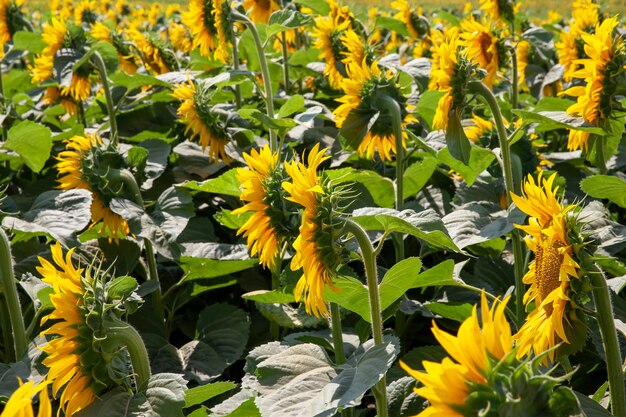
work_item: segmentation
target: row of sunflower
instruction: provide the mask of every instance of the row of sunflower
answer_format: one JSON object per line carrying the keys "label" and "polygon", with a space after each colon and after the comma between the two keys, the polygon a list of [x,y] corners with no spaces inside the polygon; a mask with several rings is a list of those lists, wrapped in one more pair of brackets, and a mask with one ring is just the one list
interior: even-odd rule
{"label": "row of sunflower", "polygon": [[1,417],[66,415],[229,416],[545,416],[626,415],[623,340],[626,304],[621,293],[625,277],[624,120],[626,57],[621,19],[592,0],[574,0],[569,18],[552,11],[544,21],[529,18],[513,0],[484,0],[459,10],[423,10],[401,0],[361,15],[335,1],[190,0],[188,5],[58,0],[37,11],[22,0],[0,0],[0,106],[2,117],[0,219]]}

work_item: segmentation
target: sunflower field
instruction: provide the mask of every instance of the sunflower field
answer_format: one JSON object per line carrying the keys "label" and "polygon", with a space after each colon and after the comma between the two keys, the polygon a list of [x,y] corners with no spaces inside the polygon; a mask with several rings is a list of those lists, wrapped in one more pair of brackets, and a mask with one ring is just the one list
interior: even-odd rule
{"label": "sunflower field", "polygon": [[626,417],[626,139],[626,21],[615,2],[576,0],[539,14],[521,0],[488,0],[446,7],[423,7],[411,0],[345,5],[333,0],[192,0],[160,3],[125,0],[0,0],[0,417],[206,417],[568,417]]}

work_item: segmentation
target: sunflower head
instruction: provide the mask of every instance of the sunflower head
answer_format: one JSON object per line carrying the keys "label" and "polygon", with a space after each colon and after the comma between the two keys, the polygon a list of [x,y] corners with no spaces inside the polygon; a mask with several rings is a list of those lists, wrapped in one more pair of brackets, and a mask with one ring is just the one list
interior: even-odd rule
{"label": "sunflower head", "polygon": [[193,46],[199,49],[202,56],[210,57],[212,51],[216,50],[218,39],[218,35],[216,23],[216,2],[213,0],[190,0],[189,6],[189,10],[183,14],[182,21],[190,30],[193,37]]}
{"label": "sunflower head", "polygon": [[351,28],[350,19],[341,20],[339,16],[334,16],[321,16],[315,19],[315,27],[313,30],[313,36],[317,39],[314,43],[315,48],[322,50],[320,57],[323,57],[325,64],[324,74],[328,79],[330,86],[338,90],[341,86],[341,82],[347,75],[345,65],[342,61],[345,57],[345,54],[349,52],[341,39],[344,32]]}
{"label": "sunflower head", "polygon": [[187,83],[183,83],[176,88],[173,93],[174,97],[182,101],[181,105],[178,110],[178,114],[180,122],[186,125],[185,133],[191,139],[197,139],[202,146],[203,150],[209,147],[209,157],[211,161],[216,161],[221,160],[228,165],[232,160],[225,150],[225,146],[229,141],[230,135],[228,132],[227,126],[213,109],[211,102],[213,91],[200,82],[195,82],[190,79]]}
{"label": "sunflower head", "polygon": [[171,20],[168,29],[168,35],[170,42],[174,48],[184,53],[188,53],[192,50],[193,46],[191,37],[187,28],[182,24],[177,23]]}
{"label": "sunflower head", "polygon": [[0,3],[0,58],[4,56],[4,45],[6,42],[11,41],[13,36],[16,32],[25,28],[24,20],[26,16],[21,7],[23,0],[2,0]]}
{"label": "sunflower head", "polygon": [[76,7],[74,13],[75,22],[77,25],[86,24],[87,26],[91,25],[95,23],[99,17],[98,10],[98,6],[96,2],[88,0],[82,0]]}
{"label": "sunflower head", "polygon": [[158,75],[169,72],[178,67],[176,58],[167,46],[166,42],[148,33],[144,33],[136,29],[129,30],[129,35],[137,47],[141,51],[146,68],[147,69],[151,70]]}
{"label": "sunflower head", "polygon": [[122,157],[114,150],[104,146],[101,139],[97,136],[88,134],[84,137],[80,136],[75,136],[67,140],[66,150],[59,153],[57,167],[59,175],[59,189],[85,189],[92,192],[93,200],[91,208],[92,218],[92,228],[102,222],[97,232],[106,234],[116,240],[129,234],[130,230],[126,221],[108,208],[111,200],[117,196],[119,188],[111,183],[108,175],[112,167],[124,167],[125,163]]}
{"label": "sunflower head", "polygon": [[419,416],[429,416],[442,415],[464,417],[476,416],[497,417],[505,415],[529,417],[538,415],[551,416],[573,415],[573,411],[580,411],[576,398],[572,392],[558,385],[570,376],[558,378],[542,372],[536,360],[519,360],[514,349],[510,326],[504,313],[509,297],[494,304],[489,308],[484,292],[481,296],[481,320],[474,306],[471,316],[462,323],[456,336],[446,333],[433,323],[433,334],[448,354],[441,363],[423,361],[424,371],[417,371],[400,362],[402,368],[424,385],[414,389],[416,393],[429,401],[429,406]]}
{"label": "sunflower head", "polygon": [[417,12],[410,7],[406,0],[396,0],[390,6],[397,11],[395,18],[404,22],[412,38],[421,38],[427,35],[429,30],[429,25],[427,20]]}
{"label": "sunflower head", "polygon": [[[540,172],[538,182],[529,176],[524,183],[522,197],[512,194],[512,198],[517,207],[529,216],[528,225],[515,225],[527,234],[525,241],[536,257],[523,279],[524,283],[531,285],[524,296],[524,303],[532,309],[523,325],[515,336],[519,355],[524,355],[532,351],[537,355],[550,351],[545,361],[549,358],[553,361],[555,354],[580,349],[586,338],[586,325],[578,307],[586,302],[588,298],[585,289],[589,287],[583,279],[576,254],[580,248],[580,234],[568,217],[577,207],[573,205],[563,207],[556,195],[559,187],[554,187],[556,173],[545,180]],[[554,347],[564,342],[563,348],[556,353]]]}
{"label": "sunflower head", "polygon": [[480,22],[472,16],[462,22],[461,27],[462,31],[460,35],[462,43],[466,48],[467,56],[488,73],[483,80],[487,86],[492,87],[498,77],[498,73],[502,68],[506,67],[508,59],[504,42],[505,31],[498,29],[491,19],[484,19]]}
{"label": "sunflower head", "polygon": [[270,15],[274,12],[280,10],[280,5],[274,0],[244,0],[242,5],[248,14],[251,20],[256,24],[260,23],[267,24],[269,20]]}
{"label": "sunflower head", "polygon": [[93,266],[86,268],[75,268],[72,256],[75,250],[70,250],[64,256],[62,246],[58,243],[51,247],[53,263],[39,256],[40,265],[37,269],[44,281],[52,286],[53,292],[50,297],[53,309],[50,313],[42,318],[41,323],[44,328],[42,335],[48,337],[48,343],[40,348],[48,355],[42,363],[49,368],[47,379],[52,383],[52,393],[56,398],[61,390],[60,400],[61,410],[67,415],[73,415],[95,401],[97,396],[115,386],[124,386],[130,389],[132,385],[127,355],[118,345],[112,344],[108,334],[111,328],[121,325],[120,315],[135,311],[138,305],[131,293],[116,294],[114,299],[110,296],[104,274]]}
{"label": "sunflower head", "polygon": [[232,212],[236,214],[251,212],[251,217],[237,232],[247,238],[248,247],[252,256],[258,256],[261,264],[267,268],[274,268],[285,243],[291,243],[293,237],[297,232],[297,209],[293,203],[286,199],[286,192],[282,187],[282,183],[288,179],[284,166],[279,165],[279,155],[270,151],[267,145],[258,151],[253,149],[250,154],[244,153],[248,168],[238,168],[237,176],[242,188],[240,199],[246,204]]}
{"label": "sunflower head", "polygon": [[232,47],[233,31],[233,20],[231,16],[232,12],[230,3],[226,0],[214,0],[214,7],[212,11],[214,15],[218,44],[214,52],[214,55],[216,59],[223,63],[229,63]]}
{"label": "sunflower head", "polygon": [[[334,112],[336,124],[340,129],[349,120],[354,121],[360,119],[368,128],[367,132],[363,132],[363,138],[358,147],[358,153],[372,159],[377,151],[383,161],[391,158],[391,154],[397,152],[395,138],[393,130],[393,117],[387,101],[392,100],[398,104],[403,122],[405,126],[417,120],[410,112],[411,106],[407,105],[407,101],[400,89],[392,70],[382,71],[375,60],[369,67],[365,58],[359,63],[353,62],[348,65],[347,71],[348,77],[343,80],[341,85],[345,95],[338,100],[341,104]],[[403,142],[406,141],[406,133],[403,133]]]}
{"label": "sunflower head", "polygon": [[480,10],[484,11],[486,15],[488,15],[495,20],[503,20],[509,23],[513,23],[515,19],[515,14],[519,6],[515,0],[480,0]]}
{"label": "sunflower head", "polygon": [[341,211],[342,195],[334,191],[328,182],[324,180],[317,172],[319,165],[330,156],[324,156],[326,149],[320,150],[317,143],[308,155],[307,164],[295,161],[285,163],[285,169],[291,180],[281,184],[288,194],[287,199],[302,207],[302,216],[298,236],[293,244],[295,254],[291,262],[291,269],[295,271],[301,269],[303,274],[296,285],[295,296],[297,301],[303,300],[307,312],[318,317],[330,315],[323,295],[324,288],[328,285],[332,290],[332,282],[339,265],[345,261],[346,257],[344,246],[340,239],[339,227],[335,215]]}
{"label": "sunflower head", "polygon": [[25,417],[34,416],[33,407],[33,397],[38,394],[39,400],[39,410],[36,417],[52,417],[52,408],[48,392],[49,380],[44,380],[37,384],[32,381],[28,381],[25,383],[18,377],[18,381],[19,387],[13,392],[4,406],[2,413],[2,417]]}

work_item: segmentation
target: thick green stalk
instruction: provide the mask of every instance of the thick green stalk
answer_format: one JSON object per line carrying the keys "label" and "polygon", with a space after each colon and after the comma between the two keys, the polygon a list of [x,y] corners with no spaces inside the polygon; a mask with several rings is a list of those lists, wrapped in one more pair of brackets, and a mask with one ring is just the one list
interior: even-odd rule
{"label": "thick green stalk", "polygon": [[[233,17],[237,20],[243,22],[251,32],[256,47],[262,76],[264,84],[266,107],[267,114],[270,119],[274,119],[274,113],[273,96],[269,69],[265,55],[265,51],[258,31],[254,23],[246,16],[237,12],[233,12]],[[273,153],[278,151],[277,147],[278,145],[276,132],[271,128],[269,128],[270,142],[270,148]]]}
{"label": "thick green stalk", "polygon": [[334,303],[330,303],[331,317],[331,326],[333,341],[333,345],[335,353],[335,363],[338,365],[344,364],[346,361],[343,340],[341,318],[340,312],[338,304]]}
{"label": "thick green stalk", "polygon": [[107,109],[110,121],[111,138],[111,142],[113,146],[117,147],[119,141],[117,123],[113,101],[106,68],[104,61],[101,56],[97,51],[94,51],[92,56],[94,63],[100,74],[100,77],[102,82],[106,100]]}
{"label": "thick green stalk", "polygon": [[[144,237],[144,246],[146,253],[146,260],[148,264],[148,280],[154,281],[158,284],[153,296],[154,303],[156,312],[160,318],[164,318],[164,306],[162,300],[162,293],[156,265],[156,259],[151,241]],[[110,172],[110,179],[117,179],[123,183],[127,189],[132,195],[135,202],[143,209],[145,209],[143,198],[138,185],[132,173],[125,169],[112,169]]]}
{"label": "thick green stalk", "polygon": [[[21,359],[26,351],[27,344],[24,321],[15,280],[9,240],[3,229],[0,226],[0,294],[4,295],[4,300],[6,303],[6,312],[10,323],[3,323],[3,327],[11,328],[12,330],[15,358],[16,362]],[[10,340],[5,340],[5,344],[10,344]]]}
{"label": "thick green stalk", "polygon": [[611,412],[616,417],[626,417],[626,401],[624,381],[624,375],[622,369],[621,354],[614,319],[613,309],[609,289],[604,275],[602,271],[595,263],[588,254],[583,254],[583,266],[590,278],[593,289],[593,294],[597,312],[597,318],[605,352],[608,377],[610,394]]}
{"label": "thick green stalk", "polygon": [[141,337],[137,330],[129,324],[117,319],[112,327],[107,329],[107,339],[118,346],[125,346],[128,351],[136,378],[136,385],[138,390],[145,385],[151,376],[151,371],[148,353]]}
{"label": "thick green stalk", "polygon": [[518,61],[516,48],[511,46],[510,50],[511,54],[512,76],[512,92],[511,103],[512,109],[516,109],[518,107],[519,87]]}
{"label": "thick green stalk", "polygon": [[[496,98],[488,87],[482,81],[473,81],[468,84],[469,92],[482,96],[486,101],[492,112],[497,129],[501,153],[501,164],[505,185],[508,205],[511,205],[512,201],[511,194],[516,192],[511,160],[510,147],[502,114]],[[516,313],[518,324],[523,323],[525,315],[523,300],[524,286],[523,282],[524,270],[524,258],[521,238],[517,230],[512,230],[512,242],[514,261],[516,293]]]}
{"label": "thick green stalk", "polygon": [[[239,59],[238,48],[239,44],[236,36],[233,32],[232,44],[233,44],[232,52],[233,64],[233,68],[235,71],[239,69]],[[242,105],[241,89],[239,84],[236,84],[234,89],[236,108],[240,109]]]}
{"label": "thick green stalk", "polygon": [[[375,345],[379,345],[383,343],[383,327],[382,312],[378,285],[376,259],[372,244],[363,228],[352,220],[348,219],[343,219],[345,232],[352,233],[358,242],[361,252],[366,274],[372,331]],[[378,417],[388,417],[388,408],[386,394],[386,379],[384,375],[383,377],[372,389],[376,402]]]}

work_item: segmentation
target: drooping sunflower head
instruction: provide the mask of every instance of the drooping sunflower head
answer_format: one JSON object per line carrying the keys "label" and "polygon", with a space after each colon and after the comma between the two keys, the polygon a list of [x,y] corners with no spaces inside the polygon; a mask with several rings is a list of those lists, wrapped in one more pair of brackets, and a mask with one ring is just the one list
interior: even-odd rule
{"label": "drooping sunflower head", "polygon": [[348,29],[341,35],[340,39],[346,51],[341,53],[344,55],[342,62],[346,67],[352,64],[362,65],[365,60],[367,65],[371,65],[375,58],[375,49],[362,39],[362,38],[357,32],[352,29]]}
{"label": "drooping sunflower head", "polygon": [[193,46],[193,42],[190,35],[189,31],[185,25],[170,21],[168,29],[168,35],[170,42],[175,49],[180,51],[184,53],[188,53],[192,50]]}
{"label": "drooping sunflower head", "polygon": [[230,156],[226,153],[225,148],[230,139],[227,127],[214,111],[210,103],[211,91],[199,82],[189,81],[180,85],[173,91],[173,96],[182,101],[177,113],[179,117],[180,122],[186,125],[185,133],[191,139],[197,139],[202,146],[203,150],[209,147],[209,159],[214,162],[221,160],[228,165],[231,161]]}
{"label": "drooping sunflower head", "polygon": [[474,73],[476,66],[469,61],[465,47],[461,45],[460,41],[455,35],[434,44],[433,51],[431,74],[429,89],[445,93],[438,101],[436,113],[433,120],[433,128],[446,130],[451,116],[459,119],[465,104],[465,97],[467,93],[467,85]]}
{"label": "drooping sunflower head", "polygon": [[158,75],[169,72],[177,68],[176,58],[167,47],[166,43],[162,40],[154,37],[152,34],[146,33],[136,29],[130,29],[128,33],[134,43],[141,52],[143,56],[146,69],[151,70]]}
{"label": "drooping sunflower head", "polygon": [[243,0],[243,7],[246,11],[251,20],[256,24],[260,23],[267,24],[269,20],[270,15],[276,11],[280,10],[280,5],[274,0]]}
{"label": "drooping sunflower head", "polygon": [[317,143],[309,153],[306,163],[294,161],[285,163],[285,169],[291,180],[281,184],[289,195],[287,199],[302,207],[302,216],[298,236],[293,244],[295,253],[290,266],[293,271],[302,269],[302,275],[296,286],[295,297],[297,301],[304,301],[307,313],[317,316],[329,316],[328,307],[323,295],[324,287],[334,288],[332,284],[338,265],[344,261],[344,253],[342,244],[338,239],[337,225],[333,217],[340,208],[340,198],[321,177],[317,171],[321,163],[330,157],[325,155],[326,149],[321,150]]}
{"label": "drooping sunflower head", "polygon": [[14,34],[18,31],[24,28],[25,24],[24,23],[25,15],[21,8],[24,0],[0,0],[0,58],[4,57],[4,47],[5,43],[11,41]]}
{"label": "drooping sunflower head", "polygon": [[541,415],[558,417],[580,409],[574,395],[563,396],[559,385],[566,378],[557,378],[539,370],[535,361],[521,361],[516,357],[510,325],[505,316],[505,311],[509,296],[501,302],[494,302],[490,309],[483,291],[481,298],[481,320],[475,306],[471,315],[461,325],[456,336],[444,332],[434,322],[432,332],[449,356],[438,362],[423,361],[423,371],[414,370],[401,361],[401,367],[424,386],[414,389],[417,394],[429,401],[429,405],[419,416],[434,416],[439,415],[463,417],[477,416],[496,417],[507,415],[526,417]]}
{"label": "drooping sunflower head", "polygon": [[98,10],[98,6],[96,1],[90,0],[82,0],[76,7],[74,13],[75,23],[78,25],[85,24],[89,26],[95,23],[99,17]]}
{"label": "drooping sunflower head", "polygon": [[463,44],[466,48],[468,57],[479,65],[483,69],[487,72],[483,81],[487,86],[492,87],[498,78],[498,71],[505,66],[507,61],[502,31],[496,28],[491,19],[485,19],[478,21],[471,16],[467,19],[461,22],[461,27],[462,31],[460,35]]}
{"label": "drooping sunflower head", "polygon": [[532,350],[536,356],[550,350],[548,357],[553,360],[555,355],[554,347],[563,342],[573,349],[578,348],[585,339],[586,329],[576,310],[579,301],[576,289],[579,285],[580,267],[575,258],[575,251],[570,239],[570,232],[567,219],[568,215],[576,206],[571,205],[564,208],[556,196],[558,188],[553,186],[556,174],[544,179],[540,173],[537,183],[530,175],[524,183],[522,197],[512,194],[512,198],[517,207],[529,216],[528,225],[515,225],[527,234],[525,241],[536,257],[523,279],[530,287],[524,296],[524,302],[527,306],[534,302],[534,308],[527,317],[526,321],[515,336],[518,348],[518,355],[525,355]]}
{"label": "drooping sunflower head", "polygon": [[[583,33],[584,49],[589,58],[577,60],[583,67],[572,74],[572,78],[579,78],[584,80],[585,84],[569,88],[563,94],[577,97],[577,102],[568,108],[567,112],[577,116],[581,116],[588,122],[599,127],[611,117],[612,109],[620,107],[615,101],[615,92],[622,81],[626,63],[626,49],[620,36],[614,36],[614,31],[618,24],[617,16],[606,19],[596,27],[594,34]],[[590,136],[589,132],[570,130],[568,141],[568,150],[587,149],[587,144]]]}
{"label": "drooping sunflower head", "polygon": [[322,50],[320,57],[324,58],[325,64],[324,75],[328,78],[329,84],[336,89],[340,89],[341,81],[347,76],[345,65],[342,61],[348,51],[342,42],[341,38],[345,31],[351,28],[350,20],[343,20],[341,23],[339,17],[325,16],[321,16],[315,19],[315,27],[313,31],[313,36],[317,39],[314,43],[314,47]]}
{"label": "drooping sunflower head", "polygon": [[218,33],[215,18],[216,16],[214,10],[216,7],[216,2],[213,0],[190,0],[189,6],[189,10],[183,14],[182,22],[189,28],[193,37],[193,44],[194,48],[199,48],[201,55],[209,57],[216,48],[218,43]]}
{"label": "drooping sunflower head", "polygon": [[[382,71],[375,60],[369,67],[365,59],[360,63],[350,63],[347,68],[348,77],[342,81],[341,86],[345,95],[337,100],[341,105],[334,111],[336,126],[341,128],[348,118],[358,117],[363,119],[366,125],[373,117],[377,117],[374,122],[370,124],[368,130],[358,148],[358,153],[372,159],[377,151],[382,160],[390,160],[392,153],[397,153],[396,144],[393,128],[393,116],[386,100],[393,100],[399,105],[403,127],[417,120],[410,112],[411,107],[400,90],[392,70]],[[407,135],[403,128],[403,146],[405,146]]]}
{"label": "drooping sunflower head", "polygon": [[31,68],[31,77],[34,84],[39,84],[53,76],[54,64],[54,58],[56,54],[63,46],[66,40],[68,33],[67,26],[63,21],[53,17],[43,28],[42,38],[46,45],[42,53],[36,57],[34,67]]}
{"label": "drooping sunflower head", "polygon": [[57,242],[51,249],[53,263],[39,256],[40,265],[37,269],[44,282],[51,285],[53,290],[49,298],[54,309],[41,319],[41,326],[47,325],[40,335],[47,337],[48,343],[39,349],[48,354],[42,363],[49,368],[47,379],[51,382],[53,394],[56,398],[61,390],[60,401],[61,410],[68,416],[74,415],[94,402],[98,395],[115,386],[123,385],[130,389],[131,380],[125,351],[117,346],[110,346],[107,335],[111,320],[119,319],[119,315],[125,312],[125,305],[117,301],[115,309],[109,301],[103,276],[92,268],[76,268],[73,263],[73,248],[64,255],[61,245]]}
{"label": "drooping sunflower head", "polygon": [[297,224],[293,215],[294,209],[292,202],[286,199],[286,192],[282,187],[282,183],[287,180],[287,175],[283,166],[279,165],[279,155],[270,151],[269,146],[266,145],[258,151],[253,149],[250,154],[244,153],[248,168],[239,168],[236,175],[243,189],[240,198],[246,205],[233,211],[233,214],[252,213],[247,222],[238,230],[237,234],[246,237],[251,256],[258,256],[260,262],[265,268],[273,269],[285,242],[291,242],[291,238],[297,231]]}
{"label": "drooping sunflower head", "polygon": [[111,167],[124,167],[124,161],[118,153],[105,147],[98,136],[88,134],[84,136],[75,136],[67,140],[66,150],[59,153],[57,167],[59,178],[59,188],[64,190],[73,189],[85,189],[91,191],[93,199],[91,208],[92,220],[91,228],[96,227],[98,232],[109,236],[114,239],[122,238],[128,235],[130,231],[128,224],[122,217],[109,209],[110,202],[117,195],[107,178],[107,173]]}

